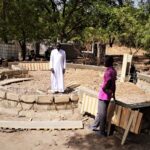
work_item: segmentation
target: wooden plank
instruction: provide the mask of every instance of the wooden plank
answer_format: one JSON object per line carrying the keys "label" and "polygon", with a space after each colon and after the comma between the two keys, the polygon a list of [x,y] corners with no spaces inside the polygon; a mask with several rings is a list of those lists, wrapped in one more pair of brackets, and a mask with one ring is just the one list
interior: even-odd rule
{"label": "wooden plank", "polygon": [[91,114],[92,114],[91,109],[92,103],[92,99],[89,95],[88,98],[88,105],[87,112]]}
{"label": "wooden plank", "polygon": [[107,132],[107,136],[109,136],[111,127],[112,118],[114,114],[115,108],[116,107],[115,102],[110,102],[107,110],[107,119],[108,125]]}
{"label": "wooden plank", "polygon": [[119,126],[125,129],[127,126],[129,119],[131,111],[132,110],[124,107],[122,107],[122,113],[121,113]]}
{"label": "wooden plank", "polygon": [[25,66],[26,70],[29,70],[29,63],[25,63]]}
{"label": "wooden plank", "polygon": [[47,63],[44,63],[44,69],[46,72],[47,68]]}
{"label": "wooden plank", "polygon": [[42,69],[42,64],[44,63],[39,63],[39,70],[42,71],[43,67]]}
{"label": "wooden plank", "polygon": [[36,71],[38,70],[37,65],[37,63],[34,63],[35,72]]}
{"label": "wooden plank", "polygon": [[15,78],[13,79],[8,79],[1,81],[0,82],[0,86],[9,85],[7,84],[15,83],[19,82],[32,80],[32,78]]}
{"label": "wooden plank", "polygon": [[136,124],[139,112],[140,111],[134,111],[134,115],[133,122],[132,122],[130,131],[133,132],[134,132],[134,131]]}
{"label": "wooden plank", "polygon": [[44,64],[46,63],[41,63],[41,67],[40,70],[43,71],[44,71]]}
{"label": "wooden plank", "polygon": [[40,69],[40,64],[39,63],[35,63],[35,64],[37,67],[38,72]]}
{"label": "wooden plank", "polygon": [[110,121],[112,118],[114,114],[115,108],[116,107],[115,102],[110,102],[107,110],[107,121]]}
{"label": "wooden plank", "polygon": [[31,71],[33,71],[33,63],[31,63]]}
{"label": "wooden plank", "polygon": [[88,109],[89,97],[87,94],[85,97],[85,99],[84,112],[88,112]]}
{"label": "wooden plank", "polygon": [[129,121],[125,130],[121,143],[121,145],[124,145],[125,142],[129,131],[134,117],[134,113],[132,112],[130,116]]}
{"label": "wooden plank", "polygon": [[133,109],[134,108],[139,109],[137,108],[149,107],[150,106],[150,102],[149,101],[143,102],[139,102],[130,104],[122,102],[118,100],[116,100],[116,103],[121,106],[123,107],[127,107]]}
{"label": "wooden plank", "polygon": [[113,118],[114,122],[115,125],[119,126],[120,122],[121,113],[122,111],[122,107],[117,105],[116,107],[115,114]]}
{"label": "wooden plank", "polygon": [[97,109],[96,107],[95,109],[96,103],[97,98],[95,101],[95,98],[92,98],[91,110],[90,111],[93,116],[96,108]]}
{"label": "wooden plank", "polygon": [[82,102],[81,109],[80,113],[83,114],[84,112],[85,99],[85,92],[82,97]]}
{"label": "wooden plank", "polygon": [[50,66],[49,68],[49,63],[46,63],[46,70],[49,70]]}
{"label": "wooden plank", "polygon": [[31,63],[28,64],[28,69],[31,70]]}
{"label": "wooden plank", "polygon": [[96,117],[98,110],[98,100],[96,100],[95,107],[96,108],[94,113]]}
{"label": "wooden plank", "polygon": [[41,129],[79,129],[83,128],[83,124],[82,121],[0,121],[0,127],[3,128],[8,128],[23,129],[38,129],[36,130]]}
{"label": "wooden plank", "polygon": [[140,133],[142,123],[143,113],[139,112],[136,123],[134,131],[134,133],[138,134],[139,133]]}

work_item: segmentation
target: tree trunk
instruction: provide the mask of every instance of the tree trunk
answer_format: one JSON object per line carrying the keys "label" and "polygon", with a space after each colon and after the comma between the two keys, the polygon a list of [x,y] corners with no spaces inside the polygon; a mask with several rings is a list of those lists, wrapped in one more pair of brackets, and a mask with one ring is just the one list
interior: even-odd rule
{"label": "tree trunk", "polygon": [[36,57],[39,57],[40,47],[40,42],[36,42],[35,46],[36,50]]}
{"label": "tree trunk", "polygon": [[103,44],[99,42],[97,44],[97,65],[100,66],[98,65],[103,65],[104,64],[104,60],[106,51],[106,44]]}
{"label": "tree trunk", "polygon": [[21,47],[21,55],[23,62],[25,60],[26,56],[26,42],[24,40],[23,42],[19,42]]}
{"label": "tree trunk", "polygon": [[110,34],[109,39],[109,46],[112,47],[114,43],[115,39],[115,37],[112,37]]}
{"label": "tree trunk", "polygon": [[[4,0],[2,2],[3,7],[2,12],[2,18],[5,24],[8,22],[6,22],[7,18],[7,9],[8,1]],[[5,26],[3,26],[3,39],[5,43],[8,43],[7,30],[7,25]]]}

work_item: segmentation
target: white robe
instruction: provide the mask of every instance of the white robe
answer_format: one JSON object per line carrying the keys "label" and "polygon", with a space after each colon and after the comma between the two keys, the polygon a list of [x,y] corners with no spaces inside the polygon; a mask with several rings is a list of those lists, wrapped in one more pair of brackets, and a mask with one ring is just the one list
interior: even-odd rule
{"label": "white robe", "polygon": [[52,68],[54,69],[54,73],[51,73],[51,91],[54,92],[64,92],[64,80],[63,69],[67,68],[66,67],[66,54],[64,50],[60,49],[59,52],[57,49],[53,49],[55,50],[52,50],[50,58],[50,69]]}

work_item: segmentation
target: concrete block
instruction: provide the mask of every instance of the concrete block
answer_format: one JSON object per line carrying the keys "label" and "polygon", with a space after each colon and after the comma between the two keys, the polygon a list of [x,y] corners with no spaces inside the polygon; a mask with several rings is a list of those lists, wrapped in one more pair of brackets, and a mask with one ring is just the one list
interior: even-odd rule
{"label": "concrete block", "polygon": [[37,95],[23,95],[20,97],[20,101],[28,103],[33,103],[37,101]]}
{"label": "concrete block", "polygon": [[76,102],[79,100],[79,95],[76,93],[71,93],[70,97],[71,101]]}
{"label": "concrete block", "polygon": [[57,103],[53,108],[53,110],[68,110],[72,109],[72,107],[71,103],[67,102],[69,103],[62,104],[64,103]]}
{"label": "concrete block", "polygon": [[34,109],[34,104],[32,103],[27,103],[21,102],[21,103],[23,110],[29,110],[32,109],[30,110]]}
{"label": "concrete block", "polygon": [[3,102],[4,100],[0,98],[0,107],[3,107]]}
{"label": "concrete block", "polygon": [[39,95],[37,101],[37,103],[42,104],[51,104],[53,101],[53,96],[51,95]]}
{"label": "concrete block", "polygon": [[6,97],[6,99],[14,101],[19,101],[19,95],[15,93],[13,93],[7,92]]}
{"label": "concrete block", "polygon": [[1,106],[5,108],[9,108],[9,105],[8,100],[4,99],[5,100],[1,101]]}
{"label": "concrete block", "polygon": [[69,102],[69,98],[70,100],[69,95],[65,94],[63,94],[61,95],[54,96],[54,101],[56,104],[59,103],[65,103]]}
{"label": "concrete block", "polygon": [[6,92],[0,89],[0,98],[5,99],[6,97]]}
{"label": "concrete block", "polygon": [[8,109],[9,108],[15,108],[18,104],[19,103],[15,101],[11,101],[7,100]]}
{"label": "concrete block", "polygon": [[35,111],[42,110],[50,110],[51,109],[51,105],[49,104],[34,104],[34,109]]}

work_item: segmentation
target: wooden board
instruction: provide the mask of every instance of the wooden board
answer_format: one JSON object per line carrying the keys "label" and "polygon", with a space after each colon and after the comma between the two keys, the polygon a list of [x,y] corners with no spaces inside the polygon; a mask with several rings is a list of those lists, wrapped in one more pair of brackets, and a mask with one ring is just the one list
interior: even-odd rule
{"label": "wooden board", "polygon": [[119,126],[125,129],[127,126],[131,112],[131,109],[130,109],[123,107],[122,108],[122,113],[121,114]]}
{"label": "wooden board", "polygon": [[140,122],[142,122],[143,114],[144,113],[139,113],[138,117],[137,118],[136,124],[134,129],[134,133],[138,134],[139,133],[140,133],[142,123]]}
{"label": "wooden board", "polygon": [[8,84],[15,83],[19,82],[32,80],[32,78],[15,78],[13,79],[8,79],[1,81],[0,82],[0,86],[3,86]]}
{"label": "wooden board", "polygon": [[119,126],[120,122],[121,113],[122,111],[122,107],[117,105],[116,106],[113,118],[112,117],[112,121],[115,125]]}
{"label": "wooden board", "polygon": [[84,113],[84,109],[85,101],[85,96],[87,95],[83,94],[82,99],[81,112],[80,111],[81,114]]}
{"label": "wooden board", "polygon": [[3,128],[7,128],[22,129],[37,129],[35,130],[42,129],[79,129],[83,128],[83,124],[82,121],[0,121],[0,127]]}
{"label": "wooden board", "polygon": [[137,120],[139,113],[139,111],[135,111],[133,112],[134,116],[131,126],[130,130],[133,132],[134,132]]}

